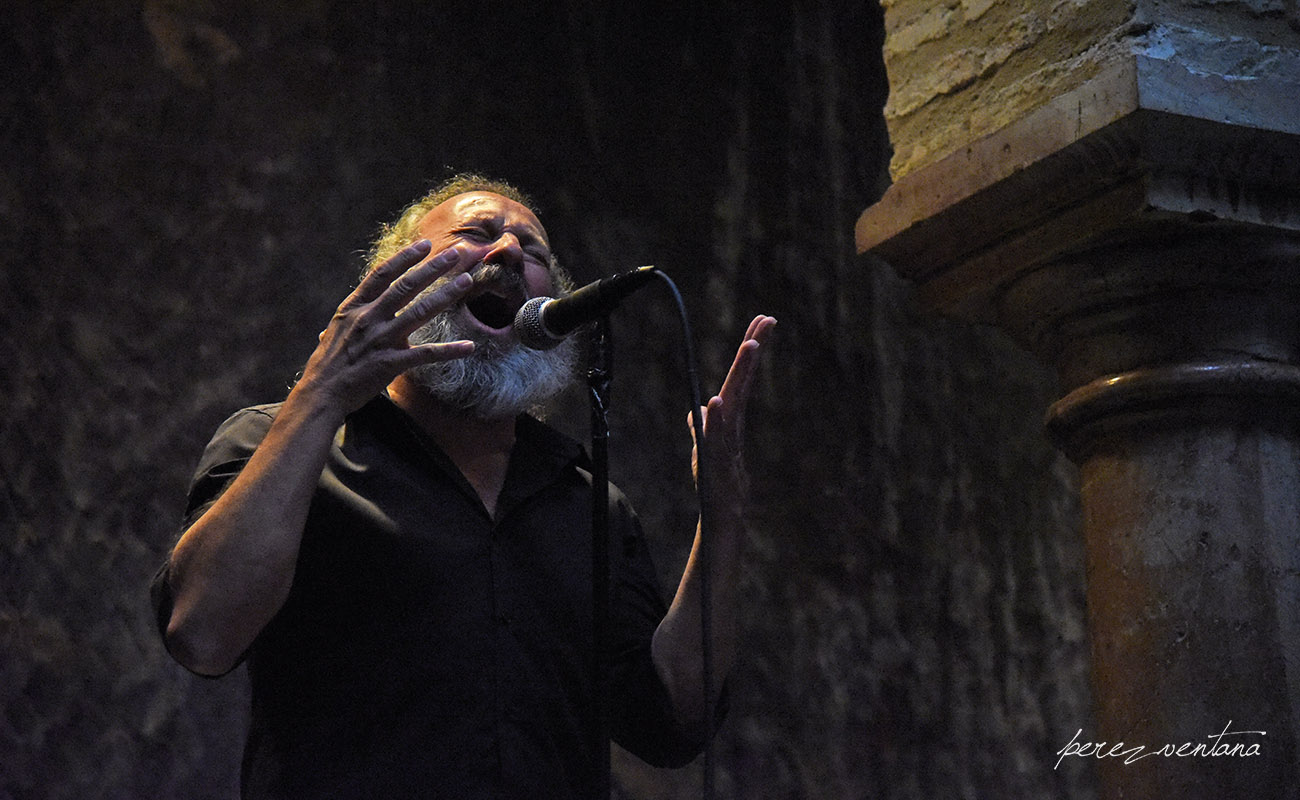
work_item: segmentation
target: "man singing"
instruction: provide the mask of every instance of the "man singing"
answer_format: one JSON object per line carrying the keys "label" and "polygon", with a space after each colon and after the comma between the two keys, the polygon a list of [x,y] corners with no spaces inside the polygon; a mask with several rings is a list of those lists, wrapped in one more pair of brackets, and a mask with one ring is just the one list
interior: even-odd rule
{"label": "man singing", "polygon": [[[511,328],[515,311],[530,297],[563,293],[572,287],[552,255],[545,231],[524,196],[506,183],[460,175],[407,209],[375,242],[369,271],[336,312],[284,402],[242,410],[223,423],[204,453],[191,490],[183,532],[152,588],[159,625],[172,656],[196,674],[221,676],[247,660],[253,709],[241,777],[244,798],[587,798],[596,795],[606,751],[593,718],[590,467],[580,447],[530,415],[565,387],[576,369],[572,342],[542,352],[521,346]],[[611,488],[612,602],[608,643],[610,727],[614,740],[653,765],[682,765],[697,754],[719,698],[702,696],[700,569],[693,551],[670,608],[666,608],[636,516],[623,495]],[[719,394],[702,411],[713,490],[712,668],[720,686],[736,652],[737,561],[743,535],[742,417],[760,352],[776,321],[763,315],[752,321]]]}

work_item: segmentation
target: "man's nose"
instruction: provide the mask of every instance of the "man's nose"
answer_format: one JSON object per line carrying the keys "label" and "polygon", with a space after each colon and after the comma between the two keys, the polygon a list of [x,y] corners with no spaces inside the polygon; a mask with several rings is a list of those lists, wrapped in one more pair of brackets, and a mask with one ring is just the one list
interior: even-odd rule
{"label": "man's nose", "polygon": [[517,237],[513,233],[505,232],[492,245],[490,251],[482,258],[483,263],[494,263],[510,269],[518,270],[522,269],[524,262],[522,247]]}

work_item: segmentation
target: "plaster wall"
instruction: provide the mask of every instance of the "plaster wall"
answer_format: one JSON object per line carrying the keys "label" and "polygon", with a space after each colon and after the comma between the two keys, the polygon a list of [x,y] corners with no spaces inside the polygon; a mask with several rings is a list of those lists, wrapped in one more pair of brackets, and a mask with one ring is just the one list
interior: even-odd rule
{"label": "plaster wall", "polygon": [[[883,190],[881,23],[873,3],[715,4],[688,14],[598,0],[465,5],[406,2],[82,2],[27,4],[0,18],[0,47],[12,55],[12,80],[0,81],[1,343],[7,360],[0,377],[0,796],[3,800],[233,798],[247,710],[243,674],[202,681],[169,661],[151,621],[145,587],[175,538],[189,474],[214,427],[239,406],[281,399],[359,268],[359,254],[377,225],[453,166],[507,175],[536,196],[559,255],[581,281],[651,262],[675,276],[691,310],[706,385],[717,385],[751,314],[772,312],[782,323],[749,412],[749,460],[756,496],[754,535],[746,552],[744,650],[718,746],[719,798],[1089,798],[1091,767],[1077,760],[1054,768],[1055,752],[1090,723],[1082,601],[1082,561],[1071,466],[1048,445],[1039,420],[1055,391],[1051,375],[998,334],[916,315],[907,283],[855,256],[851,221]],[[650,295],[618,316],[611,474],[638,507],[667,586],[685,563],[693,519],[682,371],[663,296]],[[616,750],[617,796],[642,800],[699,797],[699,767],[657,771]],[[554,420],[580,440],[586,434],[583,398]],[[496,57],[484,58],[484,30],[493,33]]]}

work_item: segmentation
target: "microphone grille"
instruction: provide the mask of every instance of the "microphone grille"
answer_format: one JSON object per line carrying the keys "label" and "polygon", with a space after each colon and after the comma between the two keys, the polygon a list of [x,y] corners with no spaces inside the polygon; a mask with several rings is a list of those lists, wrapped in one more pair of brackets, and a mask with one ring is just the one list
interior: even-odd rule
{"label": "microphone grille", "polygon": [[552,298],[546,297],[533,297],[525,302],[518,311],[514,320],[513,329],[521,344],[531,349],[543,350],[552,348],[558,345],[562,339],[554,337],[547,331],[542,319],[542,307]]}

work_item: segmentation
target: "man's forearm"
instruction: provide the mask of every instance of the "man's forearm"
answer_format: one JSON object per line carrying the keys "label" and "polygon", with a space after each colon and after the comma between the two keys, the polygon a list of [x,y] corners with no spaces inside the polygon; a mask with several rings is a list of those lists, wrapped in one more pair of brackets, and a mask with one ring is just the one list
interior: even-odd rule
{"label": "man's forearm", "polygon": [[265,438],[226,492],[181,536],[170,558],[169,581],[174,603],[166,634],[168,649],[187,668],[203,674],[222,674],[230,669],[283,604],[291,587],[302,533],[310,503],[332,441],[344,415],[331,409],[327,399],[300,384],[287,398]]}
{"label": "man's forearm", "polygon": [[710,550],[710,607],[710,643],[712,675],[711,695],[706,701],[704,694],[702,643],[701,585],[703,573],[700,557],[701,537],[698,529],[687,565],[670,609],[656,630],[652,644],[652,656],[657,672],[667,688],[680,722],[686,727],[698,729],[709,719],[736,654],[738,637],[739,562],[744,526],[739,514],[730,514],[715,521]]}
{"label": "man's forearm", "polygon": [[265,437],[239,475],[215,504],[181,536],[170,560],[169,579],[174,605],[167,629],[167,647],[180,662],[198,673],[219,674],[230,669],[286,600],[292,583],[299,547],[310,503],[334,436],[349,411],[359,408],[404,371],[418,365],[464,357],[474,350],[470,341],[409,345],[409,334],[465,295],[474,281],[464,273],[427,292],[430,285],[461,260],[461,248],[453,245],[430,258],[431,242],[421,239],[372,269],[338,308],[304,368],[303,377],[289,395]]}

